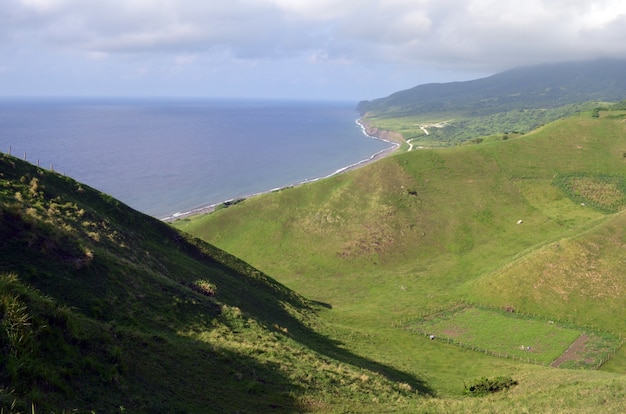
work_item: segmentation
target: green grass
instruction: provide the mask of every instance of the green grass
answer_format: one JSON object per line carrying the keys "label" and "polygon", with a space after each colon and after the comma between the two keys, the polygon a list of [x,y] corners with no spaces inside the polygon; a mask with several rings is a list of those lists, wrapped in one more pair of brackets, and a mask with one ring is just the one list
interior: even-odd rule
{"label": "green grass", "polygon": [[582,334],[587,338],[585,350],[559,367],[582,367],[593,368],[604,362],[609,353],[621,346],[620,339],[608,334],[601,335],[593,334],[588,335],[582,327],[565,327],[551,320],[540,319],[504,311],[498,311],[468,306],[458,306],[449,310],[437,313],[402,326],[407,329],[448,342],[490,355],[536,364],[549,365],[565,352]]}
{"label": "green grass", "polygon": [[[0,156],[0,302],[3,329],[0,338],[5,353],[0,361],[0,402],[7,411],[15,400],[17,410],[68,410],[111,412],[122,406],[137,412],[227,412],[550,412],[624,411],[626,353],[622,347],[599,371],[560,369],[528,364],[528,351],[509,349],[526,345],[541,352],[537,359],[549,363],[581,331],[591,339],[570,366],[594,365],[626,330],[626,322],[620,317],[626,298],[623,253],[626,243],[626,212],[584,206],[555,180],[559,177],[591,177],[573,186],[589,200],[612,200],[623,189],[613,177],[625,177],[625,124],[619,117],[585,114],[554,123],[515,139],[484,140],[481,144],[401,153],[356,170],[313,183],[247,199],[208,215],[174,223],[187,234],[135,211],[88,187],[5,155]],[[477,305],[437,321],[440,330],[462,327],[462,342],[489,352],[480,352],[397,328],[397,321],[415,321],[415,315],[432,314],[462,300]],[[463,397],[464,384],[482,377],[510,377],[519,384],[500,395],[469,399]],[[507,308],[536,317],[525,319],[489,310]],[[493,353],[520,352],[522,360],[493,357]]]}
{"label": "green grass", "polygon": [[555,179],[555,184],[561,188],[573,201],[610,213],[616,212],[622,209],[626,204],[626,182],[624,177],[610,176],[590,176],[586,174],[560,176]]}
{"label": "green grass", "polygon": [[[599,104],[590,102],[582,104],[573,104],[551,109],[536,109],[516,110],[480,116],[465,111],[449,112],[434,112],[400,117],[380,115],[366,115],[365,120],[373,127],[400,133],[406,141],[411,140],[415,146],[436,147],[444,147],[469,142],[477,143],[497,139],[499,140],[513,138],[559,119],[573,115],[582,111],[588,111]],[[427,127],[430,125],[442,123],[447,122],[443,128]],[[616,110],[610,116],[619,116]],[[426,126],[427,134],[420,126]]]}
{"label": "green grass", "polygon": [[[0,155],[0,348],[0,409],[9,412],[44,411],[117,412],[121,405],[131,412],[272,412],[331,411],[349,401],[356,405],[370,403],[374,394],[381,405],[431,392],[416,376],[352,353],[320,333],[319,307],[244,262],[212,246],[177,231],[166,224],[134,211],[108,196],[68,179],[6,155]],[[341,394],[332,391],[340,386],[343,390]]]}
{"label": "green grass", "polygon": [[[623,213],[614,214],[583,205],[554,183],[555,177],[589,176],[594,177],[622,177],[626,172],[624,122],[606,117],[594,118],[588,113],[550,124],[524,136],[444,149],[427,149],[394,155],[363,168],[311,184],[249,199],[229,209],[179,222],[174,225],[212,243],[241,258],[309,298],[328,306],[320,315],[325,323],[321,332],[357,354],[397,368],[423,379],[440,397],[460,398],[463,382],[482,377],[507,376],[533,382],[544,375],[530,364],[494,357],[392,328],[397,322],[465,300],[495,309],[511,306],[518,311],[595,330],[611,332],[617,337],[626,330],[624,320],[613,316],[621,313],[626,293],[620,278],[625,266],[620,258],[626,236]],[[618,371],[626,355],[620,350],[602,369]],[[536,405],[515,390],[516,399],[531,407]],[[588,372],[590,384],[601,373]],[[551,374],[557,383],[567,376]],[[521,381],[519,389],[529,391]],[[549,389],[551,384],[534,385]],[[514,348],[524,344],[516,339]],[[547,361],[559,352],[554,350]]]}

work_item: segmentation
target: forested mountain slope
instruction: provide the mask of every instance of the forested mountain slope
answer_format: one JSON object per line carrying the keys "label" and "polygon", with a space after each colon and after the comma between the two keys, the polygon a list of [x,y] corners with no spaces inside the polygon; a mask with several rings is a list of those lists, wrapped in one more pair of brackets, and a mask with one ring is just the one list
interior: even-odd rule
{"label": "forested mountain slope", "polygon": [[361,115],[363,123],[379,130],[389,130],[401,133],[405,140],[412,141],[413,146],[445,146],[496,134],[502,138],[512,134],[526,133],[552,121],[586,110],[602,107],[604,102],[616,102],[626,99],[626,60],[606,60],[553,64],[514,69],[488,77],[471,81],[421,85],[413,88],[395,93],[387,97],[359,103],[357,108]]}
{"label": "forested mountain slope", "polygon": [[618,60],[599,60],[587,62],[574,62],[533,66],[514,69],[496,74],[488,77],[470,81],[420,85],[413,88],[395,93],[385,98],[360,102],[357,108],[361,114],[369,113],[376,116],[405,116],[439,112],[456,112],[474,116],[479,116],[519,109],[552,108],[588,101],[607,101],[612,102],[622,100],[626,94],[626,61]]}

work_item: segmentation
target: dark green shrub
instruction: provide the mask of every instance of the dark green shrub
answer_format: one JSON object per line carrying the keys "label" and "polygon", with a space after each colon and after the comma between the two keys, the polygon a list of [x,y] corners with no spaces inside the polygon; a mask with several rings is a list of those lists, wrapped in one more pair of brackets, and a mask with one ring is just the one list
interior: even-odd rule
{"label": "dark green shrub", "polygon": [[518,382],[509,377],[500,376],[492,379],[485,378],[485,377],[477,379],[468,384],[464,384],[464,394],[472,396],[481,396],[507,389],[518,384]]}

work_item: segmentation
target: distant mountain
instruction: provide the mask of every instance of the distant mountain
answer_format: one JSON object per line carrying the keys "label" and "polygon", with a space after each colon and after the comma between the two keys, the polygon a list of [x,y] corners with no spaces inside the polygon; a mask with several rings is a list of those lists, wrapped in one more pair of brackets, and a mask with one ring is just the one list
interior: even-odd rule
{"label": "distant mountain", "polygon": [[592,61],[549,64],[513,69],[487,77],[470,81],[426,84],[395,93],[385,98],[359,102],[357,109],[363,116],[398,117],[432,113],[453,113],[465,116],[483,116],[520,109],[554,108],[576,103],[591,101],[618,101],[626,98],[626,60],[615,60],[604,59]]}

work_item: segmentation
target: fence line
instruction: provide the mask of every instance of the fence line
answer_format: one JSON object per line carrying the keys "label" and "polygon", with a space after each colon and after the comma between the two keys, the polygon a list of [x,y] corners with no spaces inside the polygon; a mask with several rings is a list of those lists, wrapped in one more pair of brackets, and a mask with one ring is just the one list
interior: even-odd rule
{"label": "fence line", "polygon": [[[443,305],[429,309],[412,316],[406,317],[396,322],[392,322],[392,327],[396,328],[407,329],[409,324],[425,318],[429,316],[433,316],[446,311],[461,307],[473,307],[479,309],[504,313],[510,316],[522,319],[543,320],[549,323],[556,323],[562,327],[568,327],[578,330],[595,334],[599,336],[605,335],[609,335],[618,339],[617,345],[605,353],[598,363],[591,368],[597,370],[612,358],[624,345],[626,341],[621,332],[617,333],[608,331],[604,331],[587,324],[583,325],[576,325],[569,317],[566,322],[559,318],[548,319],[546,316],[514,311],[510,312],[497,307],[493,307],[482,305],[478,305],[473,302],[461,299],[451,304]],[[442,336],[441,338],[432,336],[432,333],[412,327],[413,331],[431,338],[432,339],[444,340],[448,343],[457,346],[496,357],[521,361],[538,365],[549,366],[554,362],[541,362],[534,358],[505,354],[491,350],[482,348],[472,345],[465,344],[450,337]]]}
{"label": "fence line", "polygon": [[[9,146],[8,151],[8,153],[4,153],[6,155],[16,158],[18,158],[12,155],[12,146]],[[35,165],[31,162],[28,161],[27,156],[27,152],[24,152],[23,161],[28,162],[32,165]],[[53,172],[57,172],[54,169],[54,165],[52,162],[50,165],[49,171]],[[37,159],[36,164],[36,166],[36,167],[41,168],[39,159]],[[1,150],[0,149],[0,153],[3,153]]]}

